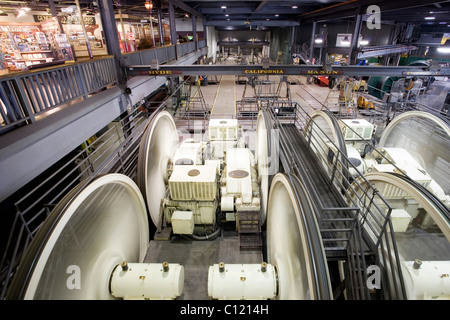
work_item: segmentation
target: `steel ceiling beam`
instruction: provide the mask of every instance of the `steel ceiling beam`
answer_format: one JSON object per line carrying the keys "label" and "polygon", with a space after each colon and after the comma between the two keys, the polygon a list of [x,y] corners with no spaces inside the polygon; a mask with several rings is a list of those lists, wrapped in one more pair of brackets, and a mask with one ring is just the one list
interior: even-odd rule
{"label": "steel ceiling beam", "polygon": [[179,0],[168,0],[169,3],[173,3],[172,4],[180,9],[181,9],[204,20],[205,19],[206,19],[204,15],[197,11],[193,9],[193,8]]}
{"label": "steel ceiling beam", "polygon": [[233,27],[258,26],[277,27],[291,27],[300,26],[300,23],[298,21],[288,20],[278,20],[272,19],[274,20],[232,20],[228,21],[224,20],[209,20],[205,21],[204,25],[206,26]]}
{"label": "steel ceiling beam", "polygon": [[294,75],[339,76],[353,76],[357,77],[364,76],[389,76],[396,77],[419,76],[450,76],[450,67],[429,67],[407,66],[339,66],[299,65],[274,65],[270,66],[256,65],[176,65],[178,66],[162,65],[156,69],[149,65],[131,65],[126,67],[127,76],[145,75],[154,76],[182,76],[189,75],[193,76],[202,75],[237,75],[254,76],[277,75]]}
{"label": "steel ceiling beam", "polygon": [[[309,12],[301,14],[299,17],[302,23],[310,23],[314,21],[323,22],[338,19],[351,18],[355,17],[355,10],[362,8],[364,14],[366,9],[370,5],[378,5],[381,10],[381,19],[383,19],[383,13],[391,12],[394,11],[405,12],[405,10],[417,8],[438,3],[450,3],[450,1],[422,0],[398,0],[394,1],[390,0],[349,0],[349,1]],[[434,11],[438,12],[439,9]]]}

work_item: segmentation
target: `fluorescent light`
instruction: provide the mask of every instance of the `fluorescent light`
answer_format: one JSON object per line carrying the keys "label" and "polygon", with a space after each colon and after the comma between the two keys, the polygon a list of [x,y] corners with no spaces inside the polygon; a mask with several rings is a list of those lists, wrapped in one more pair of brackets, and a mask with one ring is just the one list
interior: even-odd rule
{"label": "fluorescent light", "polygon": [[433,20],[436,18],[434,17],[425,17],[425,20]]}
{"label": "fluorescent light", "polygon": [[320,44],[323,43],[323,39],[321,38],[316,38],[315,41],[316,44]]}
{"label": "fluorescent light", "polygon": [[438,52],[443,53],[450,53],[450,47],[439,47],[437,50]]}
{"label": "fluorescent light", "polygon": [[360,43],[360,45],[364,45],[364,46],[369,44],[369,41],[367,40],[361,40]]}
{"label": "fluorescent light", "polygon": [[341,40],[341,45],[346,46],[350,45],[350,41],[348,37],[346,35],[342,41]]}
{"label": "fluorescent light", "polygon": [[226,9],[228,7],[225,6],[221,6],[221,9]]}
{"label": "fluorescent light", "polygon": [[294,6],[293,4],[292,9],[297,9],[299,7],[295,5]]}
{"label": "fluorescent light", "polygon": [[279,14],[275,14],[275,17],[279,17]]}
{"label": "fluorescent light", "polygon": [[450,53],[450,40],[446,40],[445,44],[440,47],[437,48],[437,51],[441,53]]}
{"label": "fluorescent light", "polygon": [[226,17],[230,16],[228,15],[230,14],[225,14]]}
{"label": "fluorescent light", "polygon": [[27,13],[23,10],[21,8],[18,12],[17,16],[16,17],[16,18],[20,18],[26,14]]}

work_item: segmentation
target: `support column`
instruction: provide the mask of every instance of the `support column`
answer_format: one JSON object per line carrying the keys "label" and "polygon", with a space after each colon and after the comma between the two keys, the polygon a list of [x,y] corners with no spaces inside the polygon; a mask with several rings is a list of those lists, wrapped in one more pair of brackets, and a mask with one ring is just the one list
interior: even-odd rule
{"label": "support column", "polygon": [[294,25],[292,28],[291,26],[291,37],[289,46],[290,50],[290,55],[288,63],[291,64],[293,64],[293,49],[295,44],[296,28]]}
{"label": "support column", "polygon": [[193,36],[193,40],[195,44],[195,50],[198,50],[198,46],[197,31],[196,20],[196,16],[194,15],[192,15],[192,26]]}
{"label": "support column", "polygon": [[355,22],[355,26],[354,31],[352,37],[352,43],[351,43],[348,55],[348,64],[353,66],[356,62],[356,56],[359,37],[360,31],[361,29],[362,15],[358,13],[356,16]]}
{"label": "support column", "polygon": [[309,57],[310,61],[311,65],[313,61],[314,52],[314,49],[316,28],[317,23],[315,20],[313,23],[312,35],[311,36],[310,53]]}
{"label": "support column", "polygon": [[82,15],[81,6],[80,8],[79,0],[77,0],[75,1],[79,14],[80,24],[81,24],[85,39],[86,43],[86,47],[88,52],[89,58],[92,59],[93,57],[92,51],[91,49],[89,40],[87,34],[84,22]]}
{"label": "support column", "polygon": [[104,32],[107,51],[109,55],[114,55],[115,59],[117,76],[118,80],[118,85],[122,88],[126,88],[126,77],[124,72],[122,69],[122,60],[123,58],[120,50],[120,46],[118,32],[114,13],[114,9],[111,1],[107,0],[99,0],[98,4],[100,12],[101,21],[103,28]]}
{"label": "support column", "polygon": [[128,52],[128,43],[126,38],[126,34],[122,16],[121,9],[119,9],[119,20],[121,25],[123,41],[124,41],[125,49],[125,50],[123,51]]}
{"label": "support column", "polygon": [[61,21],[60,17],[59,19],[58,17],[55,5],[54,0],[48,0],[48,3],[51,11],[52,17],[56,17],[57,19],[60,31],[61,33],[64,30]]}
{"label": "support column", "polygon": [[204,36],[205,46],[208,46],[208,41],[207,26],[205,24],[205,20],[203,20],[203,32]]}
{"label": "support column", "polygon": [[161,8],[158,8],[157,12],[158,18],[159,29],[160,37],[160,45],[161,47],[164,46],[164,31],[163,26],[162,15]]}
{"label": "support column", "polygon": [[170,31],[171,37],[171,44],[174,46],[175,50],[175,57],[176,61],[178,59],[177,48],[177,37],[176,33],[175,16],[174,7],[172,2],[170,2],[168,3],[169,15]]}

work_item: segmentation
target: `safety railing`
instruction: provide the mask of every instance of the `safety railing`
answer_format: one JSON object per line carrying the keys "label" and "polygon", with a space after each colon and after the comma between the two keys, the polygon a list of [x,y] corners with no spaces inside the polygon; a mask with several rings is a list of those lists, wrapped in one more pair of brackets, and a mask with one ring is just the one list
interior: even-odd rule
{"label": "safety railing", "polygon": [[[347,206],[332,208],[323,208],[317,211],[318,224],[323,232],[325,250],[336,248],[340,250],[346,247],[349,266],[349,279],[353,285],[349,289],[352,293],[352,298],[368,298],[367,273],[365,269],[365,261],[369,252],[374,264],[380,267],[382,271],[382,294],[385,299],[402,299],[406,298],[399,258],[390,216],[392,208],[377,190],[359,172],[349,160],[343,150],[339,148],[321,127],[311,117],[308,112],[295,102],[287,102],[273,101],[269,104],[274,118],[283,110],[289,110],[291,117],[283,117],[276,121],[284,123],[293,123],[303,134],[308,145],[318,157],[318,165],[322,165],[330,177],[330,182],[338,190]],[[318,199],[317,190],[309,190],[313,199]],[[350,169],[357,174],[350,175]],[[313,179],[310,177],[301,177],[305,179]],[[360,240],[364,240],[364,245]]]}
{"label": "safety railing", "polygon": [[296,104],[296,125],[302,129],[310,147],[314,150],[320,161],[326,168],[330,176],[332,184],[338,188],[346,201],[349,205],[360,209],[358,216],[358,220],[363,239],[376,259],[376,263],[384,272],[383,282],[384,286],[383,295],[389,299],[402,299],[406,298],[399,258],[391,218],[392,207],[383,197],[366,179],[348,159],[345,151],[340,149],[324,131],[299,104]]}
{"label": "safety railing", "polygon": [[122,173],[136,180],[139,143],[142,135],[153,114],[164,109],[174,114],[175,108],[172,101],[179,93],[180,86],[169,98],[165,99],[153,113],[149,114],[144,108],[145,102],[141,102],[130,112],[119,121],[114,121],[98,135],[87,141],[51,173],[42,178],[39,184],[14,203],[16,214],[9,229],[10,231],[4,252],[0,258],[0,300],[4,298],[16,270],[30,243],[35,236],[44,220],[58,202],[71,190],[80,183],[89,183],[92,179],[101,174],[112,173]]}
{"label": "safety railing", "polygon": [[126,53],[122,54],[123,59],[125,65],[151,65],[156,59],[160,65],[176,59],[175,46],[167,46],[163,47],[154,49],[147,49],[134,52]]}
{"label": "safety railing", "polygon": [[177,56],[182,56],[194,51],[195,51],[195,42],[187,42],[185,43],[181,43],[176,45],[177,51]]}
{"label": "safety railing", "polygon": [[113,57],[98,59],[65,65],[63,67],[17,73],[13,75],[0,78],[0,97],[2,104],[0,109],[0,113],[2,122],[0,129],[0,133],[4,132],[14,127],[29,123],[35,122],[37,116],[49,110],[75,100],[87,98],[89,94],[91,94],[104,88],[117,83],[117,76]]}
{"label": "safety railing", "polygon": [[[0,77],[0,134],[4,133],[17,127],[35,122],[38,116],[51,109],[80,99],[85,99],[90,95],[109,86],[117,84],[117,69],[114,56],[109,56],[70,64],[65,64],[59,68],[55,66],[40,70],[30,70],[6,76]],[[159,64],[164,64],[184,55],[195,51],[195,42],[177,44],[176,51],[174,46],[169,46],[126,53],[121,57],[125,65],[151,65],[156,59]],[[198,48],[203,48],[206,44],[204,40],[198,42]]]}

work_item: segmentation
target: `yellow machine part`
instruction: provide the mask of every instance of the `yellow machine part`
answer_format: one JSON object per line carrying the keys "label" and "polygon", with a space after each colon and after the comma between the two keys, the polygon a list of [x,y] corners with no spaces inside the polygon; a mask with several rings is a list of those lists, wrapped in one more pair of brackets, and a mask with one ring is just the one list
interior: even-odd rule
{"label": "yellow machine part", "polygon": [[366,99],[362,96],[360,96],[357,100],[357,105],[359,108],[368,109],[374,109],[375,107],[373,103]]}

